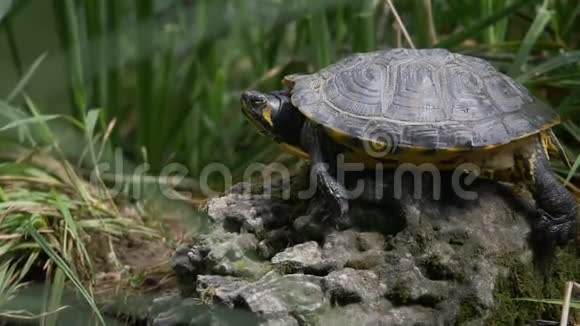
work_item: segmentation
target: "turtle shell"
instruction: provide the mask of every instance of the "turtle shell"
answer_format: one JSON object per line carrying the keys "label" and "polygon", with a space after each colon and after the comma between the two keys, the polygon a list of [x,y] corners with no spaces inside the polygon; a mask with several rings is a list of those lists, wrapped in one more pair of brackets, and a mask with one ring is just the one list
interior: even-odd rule
{"label": "turtle shell", "polygon": [[443,49],[394,49],[389,50],[352,55],[316,73],[308,75],[291,75],[284,78],[292,93],[291,101],[307,117],[332,131],[362,140],[388,144],[400,147],[436,149],[468,149],[487,148],[502,145],[538,132],[559,123],[559,116],[549,106],[535,98],[519,83],[498,71],[487,62],[479,58],[453,53]]}

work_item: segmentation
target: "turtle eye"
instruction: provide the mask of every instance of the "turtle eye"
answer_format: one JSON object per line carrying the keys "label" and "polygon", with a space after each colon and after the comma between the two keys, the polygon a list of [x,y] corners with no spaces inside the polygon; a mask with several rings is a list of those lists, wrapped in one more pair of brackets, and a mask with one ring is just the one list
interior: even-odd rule
{"label": "turtle eye", "polygon": [[256,97],[251,99],[251,105],[256,107],[259,106],[260,106],[266,103],[266,99],[261,97]]}

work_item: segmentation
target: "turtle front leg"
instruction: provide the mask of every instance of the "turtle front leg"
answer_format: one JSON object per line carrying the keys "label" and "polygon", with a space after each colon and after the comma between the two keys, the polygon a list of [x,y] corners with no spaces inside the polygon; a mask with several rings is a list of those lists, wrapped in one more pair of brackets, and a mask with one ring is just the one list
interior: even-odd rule
{"label": "turtle front leg", "polygon": [[542,144],[540,137],[538,139],[529,150],[529,151],[520,156],[516,157],[516,162],[522,171],[536,202],[536,206],[540,215],[540,218],[536,225],[534,230],[539,238],[537,240],[550,242],[555,241],[560,244],[564,244],[569,240],[574,238],[576,225],[577,204],[575,199],[571,193],[560,183],[551,169],[548,157],[545,148]]}
{"label": "turtle front leg", "polygon": [[301,145],[308,152],[312,166],[313,174],[316,178],[317,185],[330,200],[335,203],[335,207],[341,217],[347,213],[349,208],[347,191],[344,186],[337,181],[331,172],[336,171],[336,155],[330,155],[327,140],[321,126],[315,124],[310,121],[306,121],[301,132]]}

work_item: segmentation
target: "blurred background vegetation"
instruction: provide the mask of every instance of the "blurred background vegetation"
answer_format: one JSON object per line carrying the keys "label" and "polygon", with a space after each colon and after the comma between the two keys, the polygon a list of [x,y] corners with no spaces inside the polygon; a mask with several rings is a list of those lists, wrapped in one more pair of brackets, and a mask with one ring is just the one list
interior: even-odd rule
{"label": "blurred background vegetation", "polygon": [[[140,163],[148,163],[151,176],[161,172],[168,163],[183,163],[193,186],[206,164],[217,162],[227,165],[237,177],[249,162],[287,159],[270,141],[258,135],[239,112],[239,93],[248,88],[267,90],[281,88],[280,80],[286,73],[313,72],[350,53],[395,47],[411,47],[386,0],[70,0],[0,0],[0,257],[0,313],[11,316],[19,311],[2,307],[24,280],[50,280],[36,314],[53,312],[65,302],[64,283],[73,284],[97,316],[94,321],[102,320],[94,299],[97,287],[95,260],[87,243],[88,234],[99,234],[110,253],[121,238],[136,232],[150,239],[171,239],[155,230],[167,229],[165,221],[147,219],[154,213],[144,210],[128,218],[123,205],[107,191],[107,173],[124,176]],[[393,3],[415,47],[442,47],[488,60],[502,71],[523,83],[537,96],[554,105],[565,122],[556,130],[571,158],[576,158],[580,148],[580,4],[578,0],[398,0]],[[116,153],[121,155],[124,167],[104,172],[97,169],[97,184],[85,182],[92,168],[103,162],[114,162]],[[576,182],[577,159],[572,170],[554,162],[555,170]],[[138,288],[144,272],[131,271],[128,283]],[[40,316],[44,323],[57,324],[56,314]]]}

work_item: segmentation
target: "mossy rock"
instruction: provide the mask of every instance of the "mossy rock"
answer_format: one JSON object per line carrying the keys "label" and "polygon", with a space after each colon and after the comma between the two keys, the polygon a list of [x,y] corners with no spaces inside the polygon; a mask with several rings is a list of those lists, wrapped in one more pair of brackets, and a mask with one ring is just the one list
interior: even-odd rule
{"label": "mossy rock", "polygon": [[552,257],[547,257],[544,261],[524,263],[519,260],[509,256],[503,257],[499,260],[499,264],[509,270],[508,274],[498,278],[494,295],[496,306],[493,316],[490,321],[490,325],[523,325],[532,320],[542,319],[547,320],[559,320],[561,307],[557,305],[553,305],[536,302],[517,300],[522,298],[541,299],[561,299],[566,281],[580,280],[580,260],[576,255],[572,244],[566,248],[556,249]]}

